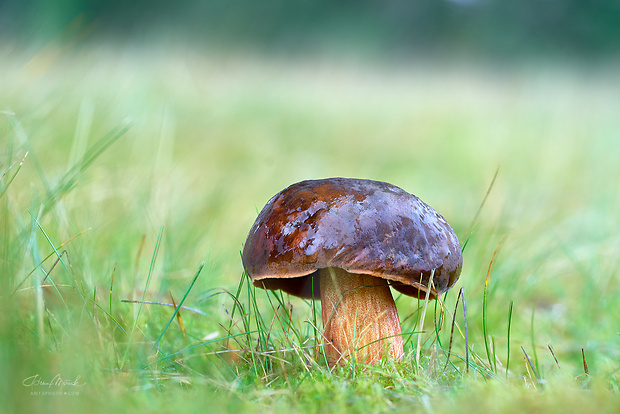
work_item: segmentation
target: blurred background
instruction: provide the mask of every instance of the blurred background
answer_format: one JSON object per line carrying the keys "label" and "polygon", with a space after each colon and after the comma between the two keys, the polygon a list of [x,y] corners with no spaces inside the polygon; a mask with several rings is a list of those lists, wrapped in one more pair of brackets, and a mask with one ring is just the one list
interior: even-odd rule
{"label": "blurred background", "polygon": [[[73,271],[56,266],[53,276],[72,287],[78,274],[83,291],[109,292],[115,311],[130,320],[134,308],[117,301],[140,298],[160,229],[164,228],[158,259],[146,298],[167,301],[171,292],[181,298],[201,261],[208,264],[186,304],[209,308],[210,288],[235,289],[242,273],[240,251],[257,213],[272,195],[298,180],[334,176],[361,177],[391,182],[420,197],[448,219],[465,247],[463,275],[449,298],[452,304],[460,287],[466,287],[472,320],[479,321],[485,280],[490,280],[488,321],[493,334],[503,339],[509,303],[514,300],[514,346],[534,343],[534,313],[537,344],[553,343],[557,353],[579,368],[582,348],[588,348],[591,366],[617,373],[619,352],[616,315],[620,312],[619,261],[620,161],[620,3],[612,0],[524,0],[517,2],[494,0],[352,1],[348,0],[236,1],[0,0],[0,219],[0,272],[11,275],[6,291],[31,286],[44,258],[54,253],[51,245],[67,248]],[[406,315],[416,310],[417,301],[398,300]],[[471,325],[471,338],[484,338],[479,322]]]}
{"label": "blurred background", "polygon": [[403,0],[372,1],[322,0],[267,1],[258,3],[250,0],[192,0],[173,2],[162,0],[112,1],[62,0],[53,2],[38,0],[3,0],[0,6],[0,33],[3,37],[15,35],[22,39],[39,43],[58,38],[80,40],[92,36],[106,36],[118,39],[147,40],[181,39],[198,47],[217,47],[242,46],[272,51],[301,53],[313,51],[352,52],[411,59],[422,54],[437,56],[448,54],[463,57],[484,57],[498,59],[512,59],[537,57],[604,58],[618,55],[620,43],[620,5],[612,0],[577,1],[573,0],[527,0],[516,2],[493,0],[424,0],[412,2]]}
{"label": "blurred background", "polygon": [[[92,228],[90,243],[110,248],[89,249],[89,253],[113,267],[115,260],[105,260],[111,249],[130,263],[143,235],[152,242],[160,225],[166,225],[170,271],[185,274],[206,256],[219,269],[209,284],[235,284],[240,270],[239,252],[257,211],[271,196],[296,180],[333,176],[351,176],[390,181],[421,197],[447,217],[463,241],[478,229],[480,253],[473,253],[468,266],[486,273],[490,252],[502,237],[520,232],[527,238],[535,228],[541,230],[525,244],[513,238],[516,248],[526,250],[548,238],[566,237],[586,225],[560,226],[562,220],[610,220],[604,213],[615,205],[618,171],[611,148],[617,148],[620,33],[620,5],[613,1],[530,0],[515,2],[489,0],[415,1],[198,1],[5,1],[0,2],[0,72],[4,165],[9,166],[29,151],[25,166],[13,185],[21,203],[38,204],[59,188],[67,174],[100,138],[126,127],[127,131],[78,177],[68,193],[54,196],[71,212],[55,213],[62,241],[72,238],[79,229]],[[487,217],[475,214],[497,170],[499,178],[488,200]]]}

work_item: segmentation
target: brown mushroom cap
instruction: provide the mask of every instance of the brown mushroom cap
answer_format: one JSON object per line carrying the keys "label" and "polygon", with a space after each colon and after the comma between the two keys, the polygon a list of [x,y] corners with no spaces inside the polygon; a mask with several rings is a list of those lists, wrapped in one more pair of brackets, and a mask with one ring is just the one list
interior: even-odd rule
{"label": "brown mushroom cap", "polygon": [[331,178],[319,180],[308,180],[293,184],[271,198],[260,213],[250,231],[243,250],[243,264],[255,286],[268,289],[278,289],[303,298],[320,298],[318,269],[336,266],[351,273],[366,274],[389,280],[393,288],[404,294],[415,297],[424,297],[433,270],[433,287],[429,297],[434,298],[454,285],[460,274],[462,266],[462,256],[459,241],[451,227],[441,215],[417,197],[389,183],[360,179]]}

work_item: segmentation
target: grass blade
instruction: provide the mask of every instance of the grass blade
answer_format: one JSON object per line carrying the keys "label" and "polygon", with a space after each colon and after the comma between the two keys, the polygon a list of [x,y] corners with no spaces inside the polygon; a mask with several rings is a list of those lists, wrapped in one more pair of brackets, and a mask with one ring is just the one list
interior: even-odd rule
{"label": "grass blade", "polygon": [[[14,173],[8,180],[6,184],[2,184],[0,181],[0,186],[1,190],[0,194],[0,198],[2,198],[8,189],[11,184],[14,180],[21,169],[24,163],[27,156],[28,156],[28,152],[26,152],[24,156],[17,167],[17,168]],[[3,172],[0,176],[1,181],[4,177],[10,170],[15,164],[18,161],[16,161],[10,166],[9,166],[7,170]]]}
{"label": "grass blade", "polygon": [[469,241],[472,234],[473,228],[483,208],[486,203],[489,196],[498,176],[500,170],[499,165],[496,170],[489,186],[482,201],[467,230],[465,234],[467,235],[462,247],[462,250],[464,250]]}
{"label": "grass blade", "polygon": [[[33,222],[38,228],[44,236],[49,244],[52,248],[57,257],[57,261],[60,261],[63,266],[68,273],[70,273],[68,266],[62,258],[63,254],[58,251],[45,231],[42,226],[39,222],[29,210],[29,213]],[[62,302],[66,309],[69,309],[68,306],[59,290],[51,277],[49,277],[49,272],[47,272],[45,278],[50,280],[50,282],[55,290],[57,295],[59,296]],[[75,287],[78,292],[84,301],[82,294],[76,283]],[[55,267],[55,263],[53,267],[51,268]]]}
{"label": "grass blade", "polygon": [[456,301],[455,305],[455,309],[453,314],[452,321],[448,351],[448,353],[446,363],[444,367],[444,371],[447,369],[450,359],[453,340],[454,329],[456,324],[456,315],[458,308],[459,302],[463,293],[463,289],[462,287],[459,291]]}
{"label": "grass blade", "polygon": [[49,190],[47,198],[43,203],[44,209],[42,210],[46,213],[66,194],[74,187],[80,175],[108,148],[129,130],[128,125],[111,131],[96,142],[83,156],[80,161],[75,164],[62,176],[57,185],[53,189]]}
{"label": "grass blade", "polygon": [[40,258],[36,261],[37,263],[35,267],[17,284],[12,293],[14,293],[19,290],[29,277],[37,271],[37,269],[41,268],[46,261],[51,257],[55,255],[62,248],[70,242],[78,237],[82,235],[91,229],[89,228],[77,234],[53,249],[53,251],[44,258]]}
{"label": "grass blade", "polygon": [[170,325],[174,320],[179,312],[184,302],[189,294],[195,283],[198,277],[202,271],[206,263],[202,262],[195,274],[190,285],[185,294],[179,303],[175,308],[173,314],[159,336],[151,348],[151,352],[158,347],[160,341]]}
{"label": "grass blade", "polygon": [[430,295],[433,286],[434,268],[431,272],[428,284],[423,307],[420,317],[419,326],[418,340],[417,342],[415,360],[417,369],[421,368],[420,367],[421,339],[424,332],[424,325],[425,317]]}
{"label": "grass blade", "polygon": [[521,348],[531,369],[534,374],[534,375],[537,380],[536,382],[538,383],[539,378],[539,374],[537,369],[523,347],[522,345]]}
{"label": "grass blade", "polygon": [[112,314],[112,298],[114,282],[114,278],[116,270],[116,262],[115,264],[112,273],[111,278],[109,294],[109,313]]}
{"label": "grass blade", "polygon": [[537,356],[536,348],[535,333],[534,329],[535,311],[536,308],[533,308],[532,312],[531,323],[530,331],[531,337],[531,343],[533,356],[534,360],[534,364],[536,369],[537,377],[538,379],[542,379],[537,375],[540,371],[539,362]]}
{"label": "grass blade", "polygon": [[495,358],[491,356],[491,352],[489,344],[489,339],[487,315],[488,291],[488,287],[491,277],[493,267],[496,260],[497,255],[502,245],[505,238],[503,237],[501,238],[494,252],[488,267],[487,273],[484,286],[483,297],[482,317],[483,319],[483,331],[485,347],[487,358],[489,363],[489,367],[496,375],[496,367]]}
{"label": "grass blade", "polygon": [[560,366],[559,362],[551,345],[552,344],[548,344],[548,348],[553,357],[556,364],[559,370],[562,371],[561,367]]}
{"label": "grass blade", "polygon": [[468,332],[467,315],[466,304],[465,293],[463,288],[461,288],[462,294],[461,296],[464,316],[464,327],[465,337],[466,367],[466,372],[469,373],[469,364],[470,366],[469,357]]}
{"label": "grass blade", "polygon": [[584,372],[588,377],[589,375],[589,371],[588,366],[586,361],[585,352],[583,348],[581,349],[582,353],[582,357]]}
{"label": "grass blade", "polygon": [[513,302],[512,299],[509,306],[508,317],[507,338],[507,347],[506,368],[506,378],[508,378],[509,369],[510,365],[510,344],[511,326],[512,320],[513,306]]}
{"label": "grass blade", "polygon": [[128,355],[129,350],[131,347],[133,338],[138,322],[146,295],[147,290],[151,280],[155,265],[158,255],[163,233],[163,226],[161,226],[159,232],[156,243],[151,260],[151,262],[147,276],[147,278],[142,295],[141,303],[139,304],[136,316],[131,330],[129,336],[126,348],[122,359],[120,365],[120,369],[123,369],[125,363]]}

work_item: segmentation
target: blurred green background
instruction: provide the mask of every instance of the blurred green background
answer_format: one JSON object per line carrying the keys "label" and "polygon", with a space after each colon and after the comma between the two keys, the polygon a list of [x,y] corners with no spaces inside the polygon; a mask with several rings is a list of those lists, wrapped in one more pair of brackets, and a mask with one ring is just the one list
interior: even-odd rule
{"label": "blurred green background", "polygon": [[359,51],[403,56],[416,53],[471,55],[512,58],[530,55],[568,57],[600,57],[618,53],[620,44],[620,5],[614,0],[577,1],[573,0],[527,0],[516,2],[490,0],[350,1],[305,0],[256,2],[249,0],[194,0],[175,2],[161,0],[117,1],[60,0],[52,2],[39,0],[4,0],[0,6],[0,34],[16,33],[29,39],[45,39],[65,31],[70,27],[123,38],[179,36],[198,45],[218,45],[243,44],[247,46],[290,51],[350,48]]}
{"label": "blurred green background", "polygon": [[[240,250],[257,212],[272,195],[298,180],[335,176],[357,177],[388,181],[420,197],[446,217],[465,246],[463,275],[446,300],[451,313],[460,287],[467,293],[470,345],[483,366],[485,341],[492,338],[501,377],[512,345],[511,381],[533,386],[556,377],[583,378],[583,347],[591,374],[611,407],[617,401],[620,351],[617,317],[620,312],[619,260],[620,162],[620,79],[618,61],[620,7],[614,1],[335,1],[244,2],[1,1],[0,5],[0,263],[2,299],[0,370],[13,373],[0,379],[17,413],[26,407],[67,409],[66,405],[171,408],[158,393],[181,374],[188,383],[212,386],[195,405],[224,389],[233,403],[260,400],[271,390],[269,378],[244,382],[249,367],[215,370],[212,354],[186,356],[157,370],[143,367],[150,348],[170,317],[169,308],[152,307],[137,316],[136,306],[121,302],[124,298],[166,302],[183,297],[201,261],[207,264],[185,304],[207,314],[183,313],[188,337],[174,324],[158,346],[163,356],[194,346],[209,334],[224,336],[232,303],[229,296],[211,296],[217,290],[235,291],[242,273]],[[20,380],[36,373],[53,375],[82,376],[88,384],[85,399],[37,399],[28,395]],[[288,385],[278,406],[267,402],[255,409],[296,406],[296,387]],[[428,392],[437,408],[449,397],[468,400],[437,385]],[[401,320],[416,313],[419,302],[403,297],[397,299]],[[294,315],[302,326],[309,319],[309,305],[293,298]],[[409,401],[397,392],[377,399],[389,399],[405,411]],[[534,378],[520,347],[536,360],[540,378]],[[60,287],[42,294],[41,283],[48,274]],[[486,327],[482,321],[483,291],[488,277]],[[510,302],[514,303],[510,344],[506,337]],[[54,266],[55,250],[66,251],[66,263]],[[568,398],[551,398],[550,406],[570,406]],[[465,341],[458,337],[453,352],[463,357]],[[84,163],[103,142],[107,147],[92,162]],[[260,303],[268,321],[273,312],[262,295]],[[457,369],[449,374],[461,379],[464,363],[456,358]],[[482,379],[477,399],[489,399]],[[170,401],[188,403],[183,392]],[[152,259],[162,227],[157,260]],[[298,375],[300,388],[309,380]],[[459,381],[445,381],[455,390]],[[330,388],[321,397],[329,402]]]}

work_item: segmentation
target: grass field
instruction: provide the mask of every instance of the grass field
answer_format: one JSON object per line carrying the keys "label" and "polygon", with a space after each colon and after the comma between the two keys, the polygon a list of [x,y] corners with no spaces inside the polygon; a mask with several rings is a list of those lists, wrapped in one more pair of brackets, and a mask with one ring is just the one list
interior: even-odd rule
{"label": "grass field", "polygon": [[[620,218],[620,77],[614,68],[561,65],[524,65],[515,69],[448,63],[387,63],[331,57],[296,58],[255,56],[247,53],[199,53],[181,48],[100,45],[83,48],[53,45],[31,52],[6,47],[0,51],[0,287],[0,378],[3,412],[387,412],[585,412],[618,412],[620,405]],[[370,367],[327,368],[318,355],[321,307],[299,299],[248,288],[239,254],[257,212],[272,195],[297,180],[332,176],[360,177],[391,182],[420,197],[446,217],[465,246],[462,278],[440,303],[431,302],[421,327],[421,300],[395,296],[405,335],[405,361]]]}

